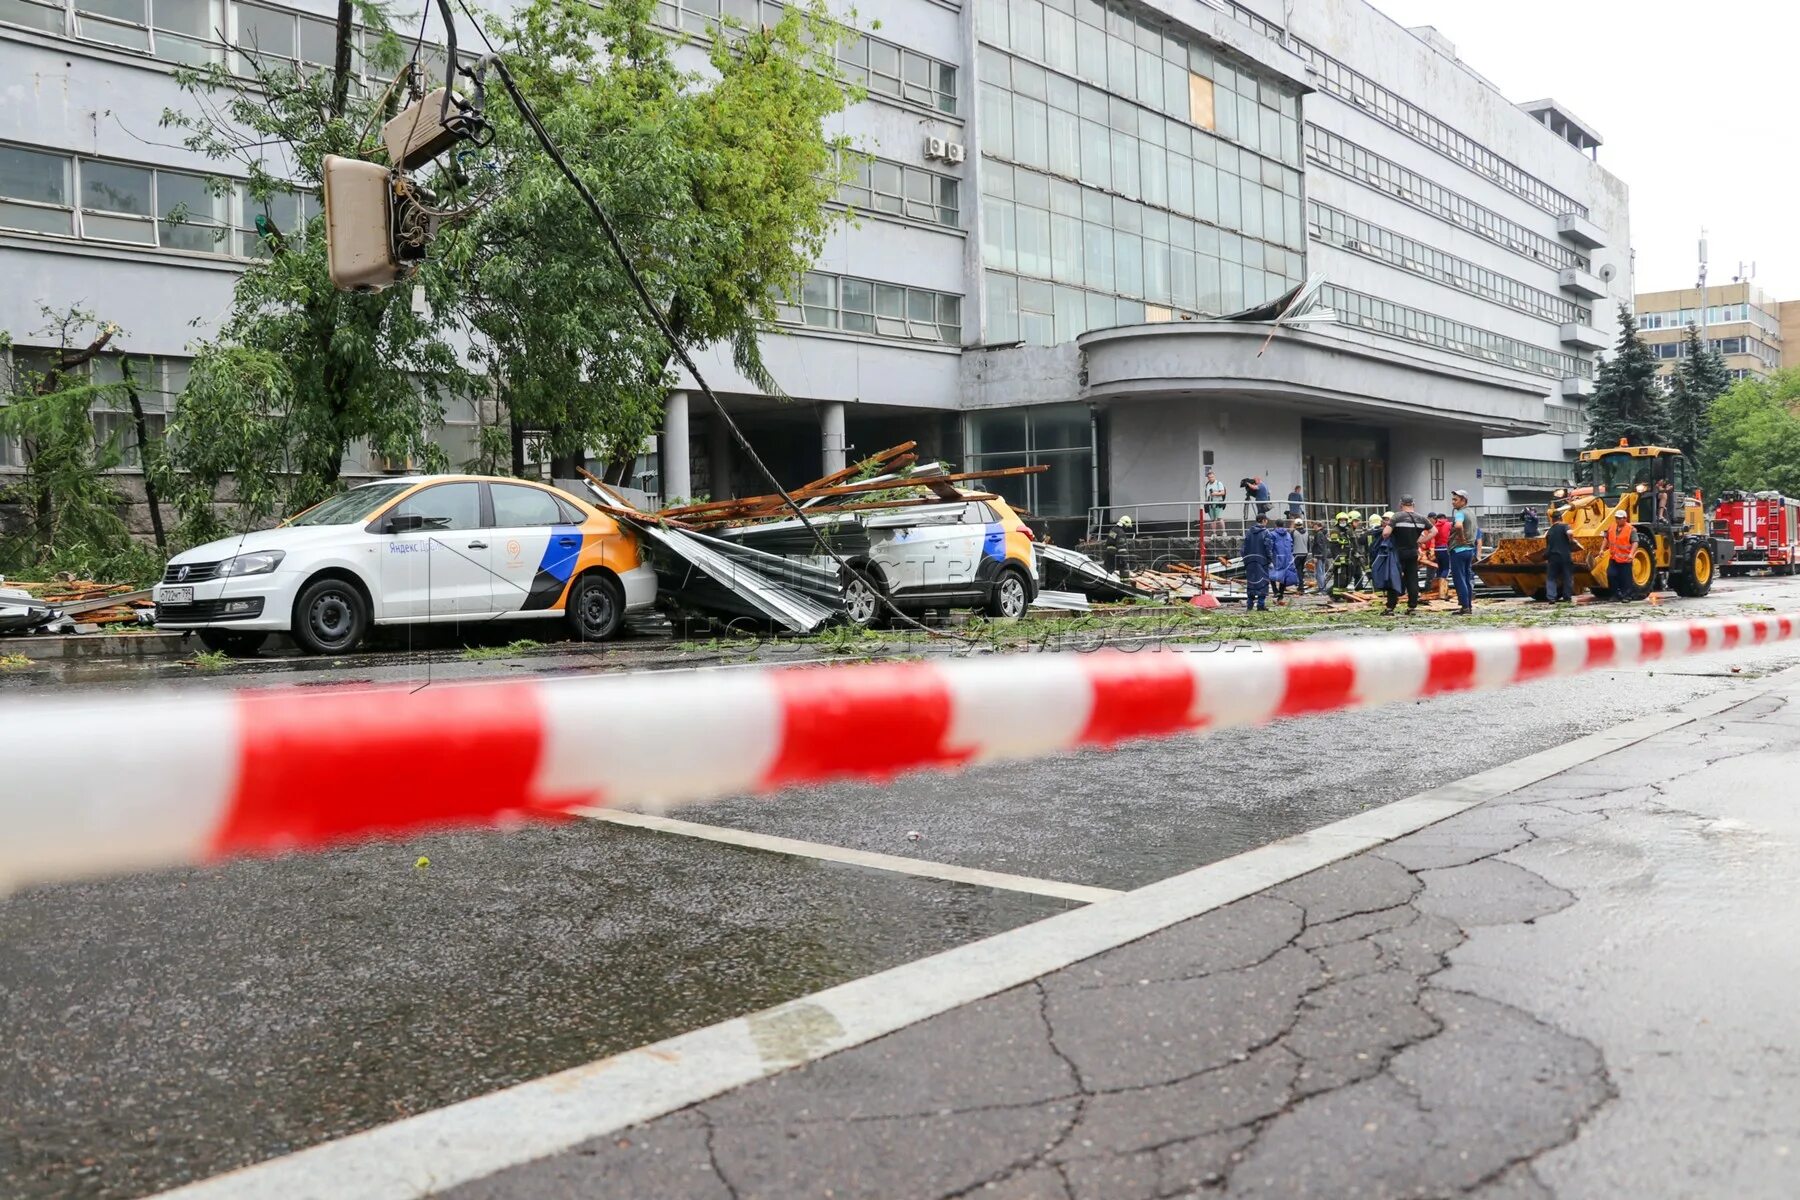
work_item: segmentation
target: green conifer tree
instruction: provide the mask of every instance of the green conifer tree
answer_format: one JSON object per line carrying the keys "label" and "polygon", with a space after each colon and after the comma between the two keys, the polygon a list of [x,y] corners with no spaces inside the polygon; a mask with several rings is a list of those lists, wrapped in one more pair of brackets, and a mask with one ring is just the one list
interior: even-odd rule
{"label": "green conifer tree", "polygon": [[1696,463],[1707,437],[1712,404],[1732,383],[1721,355],[1703,341],[1697,327],[1690,324],[1686,331],[1685,356],[1671,378],[1667,410],[1671,442]]}
{"label": "green conifer tree", "polygon": [[1625,305],[1619,305],[1620,333],[1613,354],[1600,365],[1595,390],[1586,407],[1589,426],[1588,449],[1617,445],[1622,437],[1634,445],[1666,444],[1669,430],[1662,385],[1656,374],[1656,364],[1639,333],[1633,315]]}

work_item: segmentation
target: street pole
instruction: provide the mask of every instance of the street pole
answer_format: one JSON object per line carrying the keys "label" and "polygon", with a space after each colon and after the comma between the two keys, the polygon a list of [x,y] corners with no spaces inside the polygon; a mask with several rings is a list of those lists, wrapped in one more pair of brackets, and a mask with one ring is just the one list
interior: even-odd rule
{"label": "street pole", "polygon": [[1703,227],[1699,244],[1699,263],[1698,284],[1700,296],[1699,315],[1699,330],[1702,349],[1706,347],[1707,317],[1707,242]]}

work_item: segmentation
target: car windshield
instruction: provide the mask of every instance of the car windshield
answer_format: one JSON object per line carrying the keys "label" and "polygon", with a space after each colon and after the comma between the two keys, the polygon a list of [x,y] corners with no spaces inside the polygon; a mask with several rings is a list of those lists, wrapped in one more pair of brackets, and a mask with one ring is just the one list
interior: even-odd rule
{"label": "car windshield", "polygon": [[383,505],[414,485],[408,481],[392,481],[359,486],[324,501],[289,521],[290,527],[352,524],[360,522]]}

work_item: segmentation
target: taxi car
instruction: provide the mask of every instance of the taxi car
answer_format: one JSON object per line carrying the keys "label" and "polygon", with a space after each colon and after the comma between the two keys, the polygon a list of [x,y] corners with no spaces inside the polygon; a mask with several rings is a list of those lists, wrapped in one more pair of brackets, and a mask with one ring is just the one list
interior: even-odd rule
{"label": "taxi car", "polygon": [[[841,578],[845,619],[860,628],[883,624],[890,612],[882,597],[903,612],[918,612],[932,609],[977,608],[996,618],[1015,618],[1023,614],[1038,593],[1033,531],[1003,499],[969,497],[963,500],[817,517],[815,522],[852,570]],[[721,530],[721,536],[831,569],[837,561],[816,551],[796,520]]]}
{"label": "taxi car", "polygon": [[615,636],[628,612],[652,606],[656,598],[655,570],[640,557],[638,543],[616,521],[574,496],[533,481],[501,477],[442,475],[385,479],[351,488],[272,528],[196,546],[173,557],[153,592],[159,629],[197,631],[209,649],[251,655],[275,632],[288,633],[308,653],[339,654],[358,646],[373,626],[561,618],[576,638],[595,641]]}

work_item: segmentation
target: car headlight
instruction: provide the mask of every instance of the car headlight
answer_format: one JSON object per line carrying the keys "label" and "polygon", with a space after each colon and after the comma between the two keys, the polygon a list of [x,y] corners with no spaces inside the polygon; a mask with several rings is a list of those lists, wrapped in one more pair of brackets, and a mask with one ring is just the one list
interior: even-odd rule
{"label": "car headlight", "polygon": [[271,550],[238,555],[221,563],[217,574],[219,578],[272,573],[285,557],[285,551]]}

